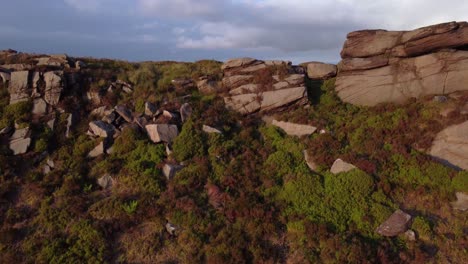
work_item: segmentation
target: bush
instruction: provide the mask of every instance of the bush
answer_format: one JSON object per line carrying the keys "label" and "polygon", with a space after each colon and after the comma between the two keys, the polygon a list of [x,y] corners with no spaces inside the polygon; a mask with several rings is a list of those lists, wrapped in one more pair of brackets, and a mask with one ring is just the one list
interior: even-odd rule
{"label": "bush", "polygon": [[427,220],[424,218],[420,216],[418,216],[414,218],[411,228],[418,234],[419,238],[426,240],[430,240],[431,239],[433,234],[432,231],[431,223]]}
{"label": "bush", "polygon": [[6,106],[3,110],[2,116],[0,122],[0,128],[3,128],[7,126],[12,125],[16,120],[16,123],[21,123],[28,122],[31,115],[32,105],[33,104],[29,101],[25,101],[27,102],[20,102],[10,105]]}
{"label": "bush", "polygon": [[455,190],[463,192],[468,192],[468,172],[466,171],[461,171],[456,174],[456,175],[452,180],[452,185]]}
{"label": "bush", "polygon": [[203,157],[205,154],[205,147],[203,141],[203,135],[196,129],[192,119],[188,119],[182,127],[182,131],[174,141],[173,145],[174,157],[179,161],[183,161],[191,159],[195,157]]}

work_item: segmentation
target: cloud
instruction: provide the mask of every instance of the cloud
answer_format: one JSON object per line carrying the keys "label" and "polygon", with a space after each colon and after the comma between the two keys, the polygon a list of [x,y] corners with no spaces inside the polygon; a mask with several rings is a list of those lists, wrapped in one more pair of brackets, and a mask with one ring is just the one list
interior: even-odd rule
{"label": "cloud", "polygon": [[82,11],[97,11],[98,9],[102,4],[102,0],[64,0],[66,4],[67,4],[76,9]]}

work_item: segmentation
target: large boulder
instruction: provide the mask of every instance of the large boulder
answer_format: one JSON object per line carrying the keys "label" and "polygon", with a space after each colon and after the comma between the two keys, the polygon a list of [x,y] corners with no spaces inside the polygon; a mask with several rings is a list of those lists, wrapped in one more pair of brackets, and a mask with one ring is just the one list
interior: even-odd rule
{"label": "large boulder", "polygon": [[309,62],[311,63],[307,63],[307,74],[310,79],[317,80],[321,80],[331,78],[336,76],[337,72],[337,66],[333,64],[329,64],[320,62]]}
{"label": "large boulder", "polygon": [[155,143],[165,142],[166,143],[170,143],[177,137],[178,133],[178,129],[176,125],[162,124],[150,124],[145,126],[148,135],[151,140]]}
{"label": "large boulder", "polygon": [[383,223],[376,229],[377,233],[383,236],[389,237],[393,237],[406,232],[408,229],[408,227],[412,217],[408,214],[404,212],[401,210],[397,210]]}
{"label": "large boulder", "polygon": [[273,125],[280,128],[288,134],[288,135],[293,136],[301,137],[302,136],[307,136],[313,134],[317,129],[316,127],[308,125],[297,124],[288,122],[274,120],[273,119],[272,124]]}
{"label": "large boulder", "polygon": [[89,123],[89,129],[91,133],[99,137],[109,138],[113,136],[115,132],[115,127],[112,125],[99,120],[97,121],[93,121]]}
{"label": "large boulder", "polygon": [[49,72],[44,73],[44,80],[46,85],[44,98],[47,103],[54,106],[58,104],[61,96],[62,91],[64,87],[64,78],[63,71],[58,71],[54,72],[53,71]]}
{"label": "large boulder", "polygon": [[10,104],[14,104],[14,103],[26,101],[30,98],[31,94],[31,89],[29,81],[30,73],[29,71],[18,71],[16,72],[12,72],[11,74],[9,86],[8,91],[9,89],[10,97]]}
{"label": "large boulder", "polygon": [[358,105],[374,106],[380,103],[403,103],[410,98],[417,98],[435,94],[448,94],[458,91],[466,91],[468,87],[464,85],[468,80],[468,52],[465,47],[468,43],[468,26],[466,22],[459,23],[451,22],[418,29],[411,31],[400,31],[368,30],[353,32],[348,35],[341,54],[343,59],[341,63],[336,82],[336,88],[338,95],[343,101]]}
{"label": "large boulder", "polygon": [[304,74],[299,74],[295,72],[295,68],[289,62],[279,61],[264,61],[247,58],[228,60],[222,67],[224,73],[224,77],[222,81],[224,90],[228,93],[224,95],[224,100],[227,108],[238,112],[242,114],[250,114],[256,112],[263,112],[273,110],[279,110],[291,105],[302,105],[307,103],[307,90],[305,86],[305,81]]}
{"label": "large boulder", "polygon": [[434,140],[430,149],[429,154],[445,164],[456,168],[461,169],[468,170],[468,121],[464,121],[466,122],[460,124],[451,126],[445,129],[438,134]]}
{"label": "large boulder", "polygon": [[133,115],[131,111],[126,107],[122,105],[120,105],[115,107],[115,110],[125,121],[130,123],[133,122]]}

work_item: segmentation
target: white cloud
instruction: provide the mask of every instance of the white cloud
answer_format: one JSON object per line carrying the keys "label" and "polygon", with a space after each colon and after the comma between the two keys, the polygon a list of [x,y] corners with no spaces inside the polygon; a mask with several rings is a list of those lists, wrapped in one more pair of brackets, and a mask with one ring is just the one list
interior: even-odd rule
{"label": "white cloud", "polygon": [[204,16],[216,14],[220,11],[219,8],[223,1],[223,0],[158,0],[138,0],[141,11],[146,14],[157,15],[175,18],[179,16],[189,17],[200,16]]}

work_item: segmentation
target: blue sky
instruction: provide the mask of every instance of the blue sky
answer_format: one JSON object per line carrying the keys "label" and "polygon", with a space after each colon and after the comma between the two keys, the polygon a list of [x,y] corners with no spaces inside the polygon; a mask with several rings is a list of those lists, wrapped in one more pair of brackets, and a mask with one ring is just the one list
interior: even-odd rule
{"label": "blue sky", "polygon": [[132,61],[165,60],[192,61],[202,59],[225,60],[229,58],[248,56],[263,59],[287,59],[296,63],[312,61],[338,62],[339,53],[348,32],[361,29],[378,28],[397,30],[407,30],[440,22],[468,20],[468,1],[458,0],[303,0],[44,0],[15,0],[1,2],[0,31],[0,49],[12,48],[20,51],[42,53],[66,53],[72,56],[87,56],[123,59]]}

